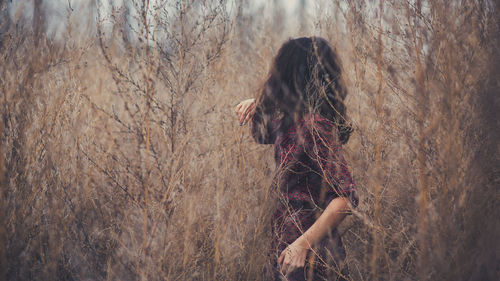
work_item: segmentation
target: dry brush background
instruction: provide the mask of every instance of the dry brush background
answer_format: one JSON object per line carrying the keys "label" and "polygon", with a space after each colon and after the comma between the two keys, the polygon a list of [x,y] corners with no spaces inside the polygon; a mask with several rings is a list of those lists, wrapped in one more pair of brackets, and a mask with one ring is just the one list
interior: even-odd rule
{"label": "dry brush background", "polygon": [[[232,110],[240,100],[257,95],[274,54],[287,37],[321,35],[334,45],[341,56],[349,94],[346,107],[356,129],[345,149],[361,197],[359,208],[341,225],[352,280],[499,280],[499,170],[500,2],[475,0],[397,1],[300,1],[299,13],[290,19],[280,0],[256,6],[252,1],[42,1],[4,1],[0,1],[0,150],[0,280],[267,280],[269,273],[265,250],[270,238],[269,218],[273,208],[273,191],[268,189],[274,168],[272,147],[254,144],[246,127],[239,127]],[[58,5],[63,13],[52,10]]]}

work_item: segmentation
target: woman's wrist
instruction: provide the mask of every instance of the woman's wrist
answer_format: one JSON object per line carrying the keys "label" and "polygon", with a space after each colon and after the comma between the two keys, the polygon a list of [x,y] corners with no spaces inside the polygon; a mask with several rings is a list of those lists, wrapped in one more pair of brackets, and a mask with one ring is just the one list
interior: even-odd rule
{"label": "woman's wrist", "polygon": [[307,238],[304,233],[295,240],[297,241],[295,241],[297,245],[303,248],[309,249],[313,247],[312,243],[309,243],[311,242],[307,240]]}
{"label": "woman's wrist", "polygon": [[314,247],[320,240],[324,238],[327,233],[332,229],[337,227],[344,218],[346,214],[345,210],[348,209],[348,199],[341,197],[337,197],[331,201],[325,210],[309,229],[306,231],[298,238],[296,240],[297,245],[304,247],[309,249]]}

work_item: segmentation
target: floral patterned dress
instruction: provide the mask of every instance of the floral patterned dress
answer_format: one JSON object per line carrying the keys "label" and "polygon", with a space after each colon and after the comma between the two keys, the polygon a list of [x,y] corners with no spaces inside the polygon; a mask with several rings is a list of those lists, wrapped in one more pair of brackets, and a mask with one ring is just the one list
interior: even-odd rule
{"label": "floral patterned dress", "polygon": [[[335,124],[318,114],[304,116],[297,124],[290,126],[286,132],[279,132],[279,121],[273,121],[273,137],[277,170],[274,180],[279,201],[277,209],[273,217],[273,234],[272,257],[274,264],[283,250],[294,241],[313,224],[332,199],[341,196],[349,198],[352,205],[356,206],[358,202],[355,190],[355,184],[342,153],[342,149]],[[335,229],[309,253],[309,259],[305,268],[297,269],[286,279],[276,271],[276,280],[340,280],[346,272],[343,263],[345,256],[345,250]],[[252,130],[256,139],[255,130]]]}

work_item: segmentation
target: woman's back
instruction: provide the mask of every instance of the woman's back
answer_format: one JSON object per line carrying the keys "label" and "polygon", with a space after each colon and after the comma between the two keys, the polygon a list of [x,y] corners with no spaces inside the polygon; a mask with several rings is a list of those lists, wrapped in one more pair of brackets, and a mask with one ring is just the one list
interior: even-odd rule
{"label": "woman's back", "polygon": [[[274,181],[274,187],[278,193],[279,203],[273,218],[272,224],[274,240],[272,249],[276,257],[290,244],[303,234],[316,220],[331,200],[340,196],[350,198],[353,205],[357,205],[357,198],[355,194],[355,184],[348,169],[346,162],[342,154],[342,146],[339,140],[336,125],[318,114],[307,114],[300,121],[288,127],[284,132],[280,132],[278,119],[273,122],[275,157],[277,169]],[[334,228],[322,243],[322,251],[328,251],[327,256],[335,257],[336,262],[342,261],[345,253],[340,239]]]}
{"label": "woman's back", "polygon": [[[343,102],[347,94],[341,75],[340,61],[326,40],[316,37],[292,39],[285,42],[276,55],[267,79],[257,100],[249,99],[242,102],[236,108],[240,124],[244,124],[251,119],[251,132],[257,143],[274,144],[277,169],[273,184],[278,194],[279,204],[273,218],[273,238],[274,263],[279,266],[279,274],[287,275],[288,280],[309,280],[305,276],[325,277],[327,271],[338,277],[334,272],[326,269],[344,258],[343,248],[339,238],[335,231],[336,227],[344,218],[349,207],[349,200],[354,207],[358,202],[354,191],[355,185],[342,154],[342,144],[348,141],[351,129],[347,121],[346,110]],[[305,269],[311,264],[304,262],[308,253],[318,253],[324,263],[315,268]],[[327,256],[335,258],[328,262]],[[322,251],[313,250],[318,246]]]}
{"label": "woman's back", "polygon": [[[318,114],[307,114],[296,124],[291,126],[284,132],[276,131],[274,147],[277,170],[274,182],[275,187],[280,191],[280,203],[278,208],[282,213],[286,210],[296,211],[300,210],[312,220],[303,221],[305,229],[314,222],[315,214],[322,211],[331,200],[339,196],[349,197],[353,205],[357,205],[357,199],[354,191],[355,185],[342,153],[342,146],[338,139],[338,132],[334,124]],[[297,237],[288,237],[287,242]],[[280,126],[277,121],[274,126]]]}

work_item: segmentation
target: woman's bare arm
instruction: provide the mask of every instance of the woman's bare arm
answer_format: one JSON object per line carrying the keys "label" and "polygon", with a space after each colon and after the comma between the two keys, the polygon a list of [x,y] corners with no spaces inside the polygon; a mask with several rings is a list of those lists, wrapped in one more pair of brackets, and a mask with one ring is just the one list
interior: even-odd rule
{"label": "woman's bare arm", "polygon": [[307,254],[307,250],[310,249],[325,237],[330,231],[338,226],[345,217],[349,209],[349,199],[342,197],[337,197],[330,202],[325,210],[309,229],[306,231],[283,251],[278,260],[278,264],[282,273],[286,276],[288,274],[298,267],[302,267],[305,265],[305,261]]}
{"label": "woman's bare arm", "polygon": [[319,242],[323,238],[333,229],[337,227],[342,221],[345,217],[349,209],[348,205],[349,199],[342,197],[337,197],[331,201],[327,207],[324,211],[311,227],[298,238],[300,245],[311,248]]}

